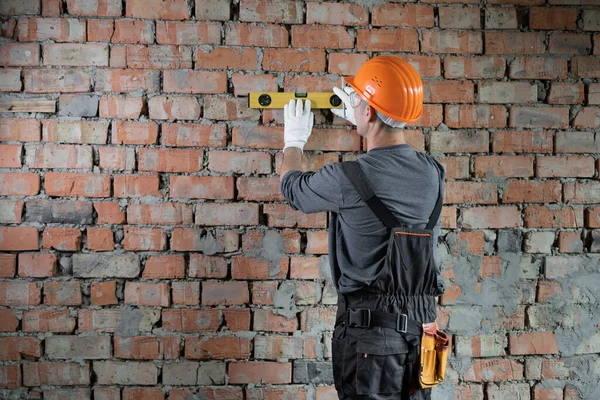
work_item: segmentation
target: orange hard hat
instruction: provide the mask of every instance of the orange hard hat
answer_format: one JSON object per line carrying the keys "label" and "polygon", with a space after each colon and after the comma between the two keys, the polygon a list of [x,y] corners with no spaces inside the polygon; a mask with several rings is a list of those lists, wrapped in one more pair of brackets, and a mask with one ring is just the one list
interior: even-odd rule
{"label": "orange hard hat", "polygon": [[371,106],[386,116],[395,120],[405,122],[413,122],[421,117],[423,110],[423,101],[424,93],[422,81],[418,73],[408,62],[393,56],[378,56],[371,59],[361,66],[354,77],[345,78],[345,81]]}

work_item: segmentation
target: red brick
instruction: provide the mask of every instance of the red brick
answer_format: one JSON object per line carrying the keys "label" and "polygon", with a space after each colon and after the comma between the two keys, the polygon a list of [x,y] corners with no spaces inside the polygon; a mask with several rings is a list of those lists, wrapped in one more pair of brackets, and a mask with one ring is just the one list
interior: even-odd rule
{"label": "red brick", "polygon": [[464,372],[463,379],[467,382],[493,382],[519,380],[523,379],[523,366],[519,361],[510,359],[486,359],[482,360],[474,360],[472,365]]}
{"label": "red brick", "polygon": [[592,177],[595,171],[594,158],[585,156],[546,156],[542,157],[538,157],[536,164],[536,176],[544,178],[563,177]]}
{"label": "red brick", "polygon": [[127,213],[127,224],[168,225],[172,225],[189,224],[193,223],[192,212],[192,205],[177,203],[163,203],[158,205],[136,204],[132,204],[128,206]]}
{"label": "red brick", "polygon": [[541,32],[485,32],[485,50],[486,54],[541,54],[545,52],[545,34]]}
{"label": "red brick", "polygon": [[[355,75],[359,68],[368,60],[368,56],[364,54],[338,53],[330,53],[328,60],[328,72],[332,74],[347,75]],[[317,3],[307,3],[310,4],[319,4]],[[333,2],[328,4],[334,4]]]}
{"label": "red brick", "polygon": [[113,231],[109,228],[87,228],[87,249],[94,251],[113,251],[115,247],[114,246]]}
{"label": "red brick", "polygon": [[192,56],[191,49],[185,46],[167,45],[131,45],[126,47],[126,64],[128,68],[141,69],[179,69],[192,68]]}
{"label": "red brick", "polygon": [[434,26],[434,10],[432,6],[424,5],[416,5],[384,4],[373,7],[372,12],[372,22],[373,26],[415,27],[416,28],[430,28]]}
{"label": "red brick", "polygon": [[328,240],[327,231],[308,231],[307,234],[307,245],[305,251],[306,254],[328,254]]}
{"label": "red brick", "polygon": [[465,32],[446,31],[422,30],[422,34],[421,51],[429,53],[463,53],[480,54],[483,50],[483,42],[481,33],[464,31]]}
{"label": "red brick", "polygon": [[171,255],[166,255],[162,256],[151,256],[147,259],[144,270],[142,274],[142,279],[171,279],[184,278],[185,272],[185,261],[183,256]]}
{"label": "red brick", "polygon": [[505,75],[506,63],[504,59],[500,57],[487,56],[477,57],[466,57],[446,56],[444,59],[444,77],[448,79],[464,78],[473,79],[481,79],[490,78],[488,79],[500,78]]}
{"label": "red brick", "polygon": [[479,156],[475,157],[474,168],[475,177],[480,178],[507,177],[529,177],[533,176],[533,156]]}
{"label": "red brick", "polygon": [[97,223],[100,224],[123,224],[125,221],[125,214],[121,210],[119,204],[115,202],[105,202],[101,203],[94,203],[94,208],[98,216]]}
{"label": "red brick", "polygon": [[94,373],[97,378],[98,385],[156,385],[158,378],[158,373],[157,368],[152,362],[138,362],[98,361],[93,362]]}
{"label": "red brick", "polygon": [[210,69],[255,70],[258,68],[258,58],[257,49],[249,48],[235,48],[217,47],[213,49],[196,48],[195,68]]}
{"label": "red brick", "polygon": [[255,331],[280,332],[293,332],[298,330],[298,324],[296,318],[289,319],[284,316],[274,314],[272,310],[262,309],[254,309],[254,323],[253,327]]}
{"label": "red brick", "polygon": [[[218,230],[215,232],[207,232],[200,229],[174,228],[172,232],[172,249],[175,251],[202,251],[208,254],[212,254],[224,252],[232,252],[238,250],[239,244],[239,238],[237,232],[232,230]],[[193,257],[191,257],[190,261],[192,266]]]}
{"label": "red brick", "polygon": [[591,54],[592,48],[592,40],[590,35],[567,33],[554,33],[550,35],[548,49],[551,54],[570,54],[584,56]]}
{"label": "red brick", "polygon": [[88,92],[90,89],[90,77],[87,72],[74,69],[24,69],[24,79],[25,91],[33,93],[49,93],[60,92],[64,93],[77,92]]}
{"label": "red brick", "polygon": [[584,100],[584,84],[562,83],[552,82],[550,92],[547,100],[549,104],[582,104]]}
{"label": "red brick", "polygon": [[518,29],[518,22],[516,8],[514,7],[487,7],[485,11],[485,29]]}
{"label": "red brick", "polygon": [[158,96],[152,98],[148,101],[149,113],[150,118],[154,119],[171,120],[198,120],[201,114],[201,109],[197,99],[195,97],[187,96],[170,97],[164,96]]}
{"label": "red brick", "polygon": [[221,31],[219,23],[209,22],[189,22],[167,21],[156,21],[156,43],[161,44],[190,45],[200,45],[221,44]]}
{"label": "red brick", "polygon": [[7,251],[39,250],[38,230],[34,227],[0,227],[0,250]]}
{"label": "red brick", "polygon": [[369,12],[367,7],[357,4],[347,3],[349,4],[314,2],[306,3],[306,24],[321,24],[355,26],[368,24],[369,20]]}
{"label": "red brick", "polygon": [[285,253],[300,253],[300,242],[301,238],[299,232],[295,230],[289,230],[275,231],[269,230],[265,231],[259,230],[252,230],[245,233],[242,238],[242,248],[244,252],[249,253],[261,250],[263,246],[272,241],[282,242]]}
{"label": "red brick", "polygon": [[7,144],[5,145],[0,144],[0,168],[21,168],[22,164],[21,160],[22,146],[20,145]]}
{"label": "red brick", "polygon": [[192,278],[225,278],[227,274],[227,263],[222,257],[210,256],[199,254],[191,254],[188,275]]}
{"label": "red brick", "polygon": [[116,297],[116,281],[107,281],[105,282],[93,282],[91,285],[91,289],[90,294],[92,305],[98,306],[111,305],[119,303]]}
{"label": "red brick", "polygon": [[9,141],[32,142],[40,141],[40,135],[41,129],[40,120],[35,119],[7,118],[0,118],[0,141]]}
{"label": "red brick", "polygon": [[171,283],[172,289],[172,300],[174,305],[191,305],[189,306],[199,305],[200,291],[200,282],[185,282],[177,281]]}
{"label": "red brick", "polygon": [[163,71],[163,91],[166,93],[170,92],[177,93],[205,94],[210,93],[227,93],[227,77],[225,72],[197,71],[178,71]]}
{"label": "red brick", "polygon": [[75,319],[71,317],[69,310],[33,310],[29,311],[24,311],[22,321],[22,332],[44,332],[67,333],[71,333],[75,328]]}
{"label": "red brick", "polygon": [[76,281],[57,281],[55,282],[44,282],[44,304],[51,306],[76,306],[81,305],[82,299],[80,283]]}
{"label": "red brick", "polygon": [[563,386],[557,387],[544,387],[542,383],[537,383],[533,389],[533,395],[532,400],[562,400],[567,397],[563,397]]}
{"label": "red brick", "polygon": [[237,180],[237,200],[260,201],[282,201],[284,200],[280,192],[279,178],[251,178],[253,177],[245,178],[242,177]]}
{"label": "red brick", "polygon": [[125,304],[132,304],[140,306],[159,306],[168,307],[170,304],[170,288],[168,283],[156,283],[134,282],[126,282],[124,294],[125,298]]}
{"label": "red brick", "polygon": [[50,196],[83,197],[110,197],[111,182],[109,175],[95,174],[56,173],[52,172],[48,172],[45,176],[45,188],[46,194]]}
{"label": "red brick", "polygon": [[118,121],[113,121],[112,126],[112,144],[118,144],[122,143],[127,144],[156,144],[158,135],[158,125],[153,122]]}
{"label": "red brick", "polygon": [[67,0],[67,11],[70,15],[93,16],[122,16],[122,3],[117,0],[99,0],[93,3],[90,3],[85,0]]}
{"label": "red brick", "polygon": [[533,103],[537,102],[537,85],[521,82],[480,82],[478,86],[479,100],[480,103],[492,103],[503,104],[508,103],[512,104],[517,103]]}
{"label": "red brick", "polygon": [[40,189],[40,176],[37,174],[26,172],[4,172],[0,174],[0,195],[5,196],[31,196],[39,193]]}
{"label": "red brick", "polygon": [[96,71],[95,90],[102,92],[132,92],[140,90],[149,93],[159,92],[160,88],[160,71],[152,70],[113,69],[98,69]]}
{"label": "red brick", "polygon": [[250,339],[233,337],[201,337],[186,337],[185,344],[185,358],[190,359],[246,359],[250,357]]}
{"label": "red brick", "polygon": [[[288,76],[284,78],[284,91],[303,92],[301,93],[312,92],[331,92],[335,86],[339,86],[340,82],[338,78],[333,76]],[[320,124],[317,119],[315,124]],[[317,112],[317,118],[320,118],[319,114]],[[270,109],[270,111],[274,111],[274,109]],[[277,118],[277,122],[279,122],[279,118]],[[263,120],[265,118],[263,114]]]}
{"label": "red brick", "polygon": [[158,190],[159,186],[159,179],[158,175],[151,174],[137,175],[130,174],[128,175],[118,175],[114,176],[114,197],[132,197],[155,196],[161,196]]}
{"label": "red brick", "polygon": [[114,34],[111,35],[111,42],[116,43],[148,44],[153,44],[153,24],[151,21],[131,20],[120,20],[116,19],[114,27]]}
{"label": "red brick", "polygon": [[561,59],[542,57],[518,57],[510,64],[509,73],[509,77],[512,79],[549,79],[553,80],[566,78],[568,73],[567,59]]}
{"label": "red brick", "polygon": [[[0,278],[14,278],[15,274],[17,262],[17,254],[0,254]],[[20,256],[28,256],[25,254],[20,254]]]}
{"label": "red brick", "polygon": [[576,232],[564,231],[559,232],[559,249],[561,253],[583,253],[583,242],[581,236],[581,232],[575,231]]}
{"label": "red brick", "polygon": [[0,360],[5,361],[19,361],[23,359],[29,360],[40,358],[41,354],[40,344],[40,340],[36,338],[24,337],[2,337],[0,340]]}
{"label": "red brick", "polygon": [[66,44],[44,44],[43,51],[44,65],[53,66],[108,66],[108,46],[101,44]]}
{"label": "red brick", "polygon": [[122,399],[125,400],[161,400],[165,399],[162,388],[135,388],[127,387],[123,389]]}
{"label": "red brick", "polygon": [[357,32],[357,40],[356,49],[360,51],[389,51],[412,52],[418,52],[418,33],[415,29],[407,28],[379,28],[375,29],[359,29]]}
{"label": "red brick", "polygon": [[521,226],[521,214],[516,206],[487,206],[489,207],[468,208],[462,209],[462,226],[467,229],[482,229],[505,228],[512,228]]}
{"label": "red brick", "polygon": [[586,209],[586,225],[584,226],[591,228],[600,228],[600,207],[594,207]]}
{"label": "red brick", "polygon": [[5,0],[0,5],[0,14],[5,15],[37,14],[40,14],[40,2],[35,0],[22,0],[18,1],[14,0]]}
{"label": "red brick", "polygon": [[0,282],[0,306],[30,306],[39,305],[41,301],[41,295],[42,283],[36,283],[20,281],[6,281],[4,282]]}
{"label": "red brick", "polygon": [[103,146],[98,148],[100,158],[99,163],[101,169],[112,171],[132,171],[135,167],[136,156],[134,148],[120,147],[107,147]]}
{"label": "red brick", "polygon": [[161,0],[153,0],[135,1],[136,0],[126,3],[125,16],[135,18],[157,19],[176,20],[185,20],[190,19],[190,11],[187,2],[184,0],[173,0],[168,3],[165,3]]}
{"label": "red brick", "polygon": [[553,153],[553,136],[551,132],[519,131],[495,131],[493,137],[492,150],[496,153],[508,152],[525,153]]}
{"label": "red brick", "polygon": [[4,43],[0,43],[0,66],[6,67],[7,66],[39,66],[40,60],[40,55],[39,44],[35,43],[12,43],[6,42]]}
{"label": "red brick", "polygon": [[233,199],[234,195],[234,181],[233,177],[200,176],[170,176],[170,196],[176,198],[192,198],[215,199]]}
{"label": "red brick", "polygon": [[[0,332],[12,332],[16,331],[19,324],[19,320],[17,318],[10,309],[0,309],[0,320],[2,323],[0,326]],[[24,327],[23,330],[24,332]]]}
{"label": "red brick", "polygon": [[126,226],[124,229],[124,237],[122,245],[125,250],[136,251],[142,251],[155,250],[153,251],[165,250],[167,246],[167,240],[165,232],[161,229],[149,228],[135,228]]}
{"label": "red brick", "polygon": [[529,11],[529,25],[531,29],[540,30],[577,30],[577,23],[578,11],[576,8],[562,7],[532,7]]}
{"label": "red brick", "polygon": [[201,203],[196,205],[196,224],[205,226],[224,225],[257,225],[259,216],[258,203],[221,204],[211,203]]}
{"label": "red brick", "polygon": [[556,338],[553,332],[523,332],[525,333],[511,334],[509,336],[509,351],[511,355],[551,354],[558,354],[559,352]]}
{"label": "red brick", "polygon": [[509,122],[511,127],[528,128],[539,128],[562,129],[569,127],[569,107],[512,107],[510,111],[510,117]]}
{"label": "red brick", "polygon": [[[478,7],[471,7],[450,6],[446,7],[438,7],[439,19],[439,27],[445,29],[481,29],[481,19],[480,14],[482,10]],[[431,27],[434,25],[432,24],[426,27]]]}
{"label": "red brick", "polygon": [[278,281],[263,281],[261,282],[254,282],[252,285],[252,304],[259,305],[274,305],[274,296],[277,291],[278,287]]}
{"label": "red brick", "polygon": [[19,224],[22,222],[23,209],[25,204],[23,200],[4,200],[0,199],[0,223],[4,224],[8,224],[12,223]]}
{"label": "red brick", "polygon": [[280,23],[299,24],[303,23],[303,5],[292,0],[243,0],[240,5],[240,21],[259,22],[271,22]]}
{"label": "red brick", "polygon": [[317,48],[335,49],[352,48],[354,47],[354,37],[349,34],[345,27],[341,26],[316,26],[294,25],[291,29],[293,47],[308,48],[308,47]]}
{"label": "red brick", "polygon": [[114,23],[112,19],[89,19],[87,22],[87,40],[90,42],[110,42],[114,34]]}
{"label": "red brick", "polygon": [[300,317],[302,329],[303,332],[309,332],[323,329],[329,331],[333,331],[335,323],[336,309],[331,307],[327,308],[307,308],[302,312]]}
{"label": "red brick", "polygon": [[506,185],[503,191],[502,202],[505,203],[557,203],[562,201],[562,184],[558,181],[534,181],[514,180],[506,183]]}
{"label": "red brick", "polygon": [[573,127],[577,129],[593,128],[597,127],[600,123],[600,107],[584,107],[578,111],[576,116],[573,122]]}
{"label": "red brick", "polygon": [[167,331],[193,332],[204,331],[212,331],[216,332],[219,326],[220,318],[220,310],[212,308],[214,309],[163,309],[162,314],[163,329]]}
{"label": "red brick", "polygon": [[99,114],[101,118],[124,118],[135,119],[139,117],[144,107],[144,99],[141,97],[132,97],[121,95],[105,95],[101,97],[99,105]]}
{"label": "red brick", "polygon": [[263,207],[263,213],[268,215],[268,226],[274,227],[297,228],[326,228],[326,213],[304,214],[298,211],[293,211],[288,205],[282,204],[265,204]]}
{"label": "red brick", "polygon": [[583,221],[583,209],[581,208],[565,207],[561,209],[555,209],[548,206],[527,206],[524,211],[524,226],[527,228],[576,228],[580,226]]}
{"label": "red brick", "polygon": [[561,286],[559,282],[551,281],[544,281],[540,280],[538,283],[538,288],[536,302],[546,302],[554,296],[562,296],[562,290]]}
{"label": "red brick", "polygon": [[446,183],[446,188],[444,204],[460,204],[464,203],[487,204],[495,204],[498,202],[497,197],[497,187],[494,183],[484,182],[454,181],[450,181]]}
{"label": "red brick", "polygon": [[267,49],[263,51],[264,54],[262,68],[266,71],[291,72],[324,72],[326,68],[326,61],[325,52],[321,50],[287,49]]}
{"label": "red brick", "polygon": [[20,365],[0,365],[0,388],[18,388],[22,386],[21,382],[22,382],[21,370]]}
{"label": "red brick", "polygon": [[204,96],[204,118],[215,120],[231,120],[235,121],[250,120],[258,121],[260,118],[260,111],[258,110],[249,108],[247,98],[227,98],[212,96]]}
{"label": "red brick", "polygon": [[270,92],[277,91],[278,89],[277,77],[269,74],[257,75],[234,74],[232,77],[232,82],[234,89],[234,96],[246,96],[251,92]]}
{"label": "red brick", "polygon": [[64,251],[79,251],[81,248],[81,240],[82,236],[79,228],[46,228],[44,231],[42,236],[43,240],[43,249],[52,249]]}
{"label": "red brick", "polygon": [[453,179],[465,179],[470,176],[469,169],[469,157],[463,156],[465,157],[442,157],[439,161],[445,166],[446,172],[446,178]]}
{"label": "red brick", "polygon": [[[249,294],[248,283],[243,281],[238,282],[204,282],[202,285],[202,295],[201,299],[202,305],[208,306],[221,305],[244,305],[249,303]],[[234,275],[236,273],[232,271],[232,276],[237,279]]]}
{"label": "red brick", "polygon": [[91,146],[83,145],[79,146],[75,145],[62,145],[46,144],[43,146],[27,145],[25,162],[31,168],[60,168],[83,169],[89,169],[93,166],[92,150]]}
{"label": "red brick", "polygon": [[259,26],[241,23],[227,23],[225,26],[225,45],[230,46],[267,47],[287,47],[289,43],[289,35],[285,27],[277,25],[269,25]]}
{"label": "red brick", "polygon": [[72,122],[53,120],[44,120],[42,130],[42,141],[49,142],[76,143],[105,144],[107,139],[108,124],[103,122],[82,121]]}
{"label": "red brick", "polygon": [[449,105],[445,107],[445,120],[447,125],[452,128],[463,128],[467,127],[480,128],[501,128],[506,127],[506,108],[502,105]]}
{"label": "red brick", "polygon": [[571,67],[572,73],[575,78],[600,78],[600,59],[593,57],[576,57],[571,58]]}
{"label": "red brick", "polygon": [[221,147],[227,145],[227,136],[225,124],[196,124],[174,123],[163,123],[161,126],[161,135],[162,139],[161,143],[166,146],[172,146],[183,147],[187,146],[194,147]]}
{"label": "red brick", "polygon": [[19,92],[22,90],[21,73],[21,69],[15,69],[3,68],[0,72],[0,92]]}
{"label": "red brick", "polygon": [[203,150],[166,149],[146,148],[138,151],[138,170],[143,171],[174,172],[196,172],[202,170],[202,166]]}
{"label": "red brick", "polygon": [[55,42],[86,42],[86,21],[72,18],[23,18],[18,20],[17,27],[19,41],[33,42],[38,41],[52,40]]}
{"label": "red brick", "polygon": [[220,0],[201,0],[195,3],[195,15],[197,20],[212,20],[227,21],[231,19],[230,1],[228,0],[224,2]]}
{"label": "red brick", "polygon": [[599,203],[600,199],[599,182],[594,181],[582,182],[574,182],[566,182],[564,186],[564,201],[577,203],[588,204]]}
{"label": "red brick", "polygon": [[289,269],[289,258],[285,257],[279,258],[281,259],[272,260],[261,258],[257,258],[242,256],[233,256],[231,264],[231,273],[233,279],[247,279],[251,280],[264,279],[282,279],[286,277]]}
{"label": "red brick", "polygon": [[474,100],[474,86],[473,82],[467,81],[426,81],[424,84],[425,93],[424,102],[431,103],[472,103]]}

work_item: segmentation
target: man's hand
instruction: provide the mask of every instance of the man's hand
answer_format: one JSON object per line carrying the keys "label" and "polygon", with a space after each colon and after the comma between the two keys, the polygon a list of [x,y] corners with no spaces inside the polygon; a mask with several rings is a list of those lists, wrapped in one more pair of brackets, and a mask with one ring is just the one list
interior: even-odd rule
{"label": "man's hand", "polygon": [[332,113],[348,121],[354,125],[356,125],[356,121],[354,115],[354,107],[351,105],[350,96],[355,90],[351,87],[347,86],[343,90],[337,87],[333,88],[334,93],[341,99],[344,105],[344,109],[336,108],[331,109]]}
{"label": "man's hand", "polygon": [[310,111],[311,107],[311,102],[307,99],[303,110],[302,100],[295,100],[291,99],[289,104],[284,106],[284,149],[291,147],[295,147],[301,149],[302,151],[311,133],[314,121],[314,114]]}

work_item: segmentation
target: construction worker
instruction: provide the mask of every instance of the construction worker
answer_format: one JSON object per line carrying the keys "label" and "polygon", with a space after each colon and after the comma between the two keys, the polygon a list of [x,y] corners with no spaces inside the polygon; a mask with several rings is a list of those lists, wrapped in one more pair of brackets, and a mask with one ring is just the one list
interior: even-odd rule
{"label": "construction worker", "polygon": [[[332,355],[334,382],[340,399],[430,399],[431,389],[424,389],[418,385],[418,357],[422,325],[436,321],[436,297],[444,291],[434,251],[441,224],[439,213],[443,196],[445,173],[444,167],[429,155],[416,151],[406,143],[402,127],[417,120],[422,115],[423,87],[419,74],[406,62],[394,56],[377,56],[366,62],[353,77],[345,79],[348,87],[333,89],[345,106],[331,111],[355,125],[359,135],[366,139],[367,151],[354,162],[331,163],[314,172],[301,172],[303,148],[310,136],[314,118],[310,108],[310,99],[305,102],[291,100],[284,108],[285,118],[283,160],[280,173],[282,194],[293,209],[306,213],[330,211],[329,232],[329,257],[332,281],[338,293],[338,306],[332,342]],[[369,188],[376,197],[368,197]]]}

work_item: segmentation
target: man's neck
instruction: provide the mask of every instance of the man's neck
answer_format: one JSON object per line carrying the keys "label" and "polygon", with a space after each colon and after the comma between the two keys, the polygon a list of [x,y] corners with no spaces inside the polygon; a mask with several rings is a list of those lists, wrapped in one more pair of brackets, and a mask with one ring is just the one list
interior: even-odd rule
{"label": "man's neck", "polygon": [[406,144],[403,129],[393,129],[394,133],[388,130],[383,130],[379,128],[374,128],[373,130],[369,131],[366,137],[367,143],[367,151],[377,148],[393,146],[402,144]]}

